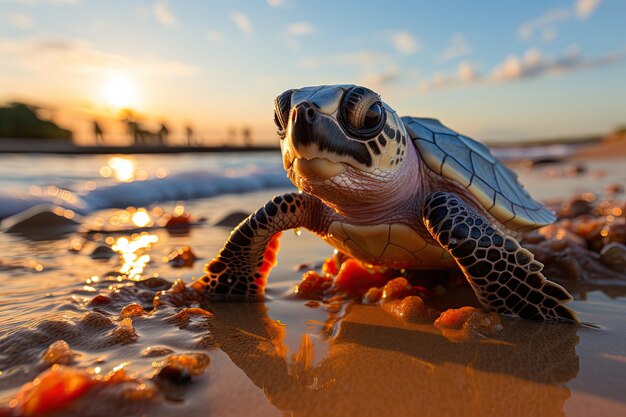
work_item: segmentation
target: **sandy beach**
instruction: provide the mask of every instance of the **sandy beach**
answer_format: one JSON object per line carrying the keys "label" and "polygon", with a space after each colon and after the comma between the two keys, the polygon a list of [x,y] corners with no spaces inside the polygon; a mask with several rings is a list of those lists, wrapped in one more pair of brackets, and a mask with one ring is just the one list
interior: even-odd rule
{"label": "sandy beach", "polygon": [[[186,183],[186,195],[200,195],[200,187],[187,175],[183,184],[175,181],[180,160],[136,156],[133,172],[145,169],[149,178],[160,168],[168,168],[171,189],[156,191],[159,179],[116,183],[114,178],[97,177],[109,157],[90,158],[77,178],[65,181],[83,206],[68,197],[63,217],[76,223],[54,236],[37,237],[44,230],[7,232],[15,217],[2,220],[0,271],[0,415],[110,415],[111,410],[128,415],[252,415],[471,416],[617,416],[626,413],[624,398],[626,363],[623,348],[626,344],[626,276],[596,281],[590,269],[577,278],[558,261],[545,267],[561,276],[549,276],[569,289],[576,299],[570,305],[585,325],[544,323],[502,318],[502,330],[492,334],[457,333],[433,326],[433,319],[417,322],[406,321],[383,306],[367,305],[348,299],[304,300],[292,291],[306,270],[317,269],[333,249],[310,233],[283,233],[277,266],[271,273],[266,301],[257,303],[211,302],[189,296],[189,286],[203,275],[203,266],[219,251],[235,220],[265,203],[272,195],[293,189],[287,183],[242,187],[241,193],[185,198],[179,189]],[[594,193],[594,204],[612,200],[611,207],[623,207],[624,189],[607,194],[607,187],[626,183],[624,143],[615,142],[598,149],[588,149],[560,164],[531,167],[514,164],[527,188],[541,200],[567,199],[581,193]],[[425,300],[432,312],[478,304],[468,285],[447,283],[438,294]],[[150,187],[153,196],[170,195],[169,201],[135,205],[132,194],[148,188],[127,188]],[[233,166],[279,165],[278,155],[247,160],[232,155]],[[190,214],[191,224],[182,229],[162,227],[177,213]],[[81,188],[87,181],[106,181],[116,193]],[[198,257],[195,261],[170,262],[185,245]],[[51,401],[50,392],[65,392],[59,405]],[[23,385],[38,380],[41,390],[27,391]],[[213,164],[210,156],[182,164]],[[614,214],[611,222],[624,225],[624,212]],[[118,203],[105,203],[105,196],[119,194]],[[63,175],[63,160],[55,161],[59,168],[51,176]],[[553,239],[573,245],[572,241],[554,234]],[[240,212],[220,227],[222,218]],[[570,169],[584,163],[584,173]],[[138,226],[145,213],[149,222]],[[598,256],[588,255],[594,267]]]}

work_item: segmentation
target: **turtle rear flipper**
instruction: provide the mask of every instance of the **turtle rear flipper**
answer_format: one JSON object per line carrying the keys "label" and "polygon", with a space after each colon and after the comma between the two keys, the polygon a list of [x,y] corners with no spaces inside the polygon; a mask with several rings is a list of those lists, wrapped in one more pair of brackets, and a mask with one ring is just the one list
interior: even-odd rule
{"label": "turtle rear flipper", "polygon": [[557,320],[578,322],[575,313],[564,305],[573,299],[568,292],[559,285],[548,280],[540,273],[544,265],[534,260],[533,254],[520,246],[516,240],[502,232],[454,193],[437,192],[428,197],[425,202],[422,213],[424,223],[431,234],[439,244],[451,253],[463,271],[482,305],[489,310],[533,320]]}

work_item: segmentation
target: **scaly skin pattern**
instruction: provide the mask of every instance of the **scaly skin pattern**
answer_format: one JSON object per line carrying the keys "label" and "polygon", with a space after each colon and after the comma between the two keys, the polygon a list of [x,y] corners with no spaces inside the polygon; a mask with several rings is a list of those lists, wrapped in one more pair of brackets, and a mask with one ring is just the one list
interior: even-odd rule
{"label": "scaly skin pattern", "polygon": [[520,246],[516,240],[502,232],[457,196],[451,193],[437,192],[428,197],[424,204],[423,213],[424,222],[431,235],[447,250],[451,252],[470,283],[481,304],[489,310],[526,319],[577,321],[575,314],[563,304],[572,300],[571,296],[560,286],[546,279],[541,273],[543,265],[534,259],[533,254]]}
{"label": "scaly skin pattern", "polygon": [[331,211],[317,199],[306,194],[290,193],[275,197],[251,215],[235,228],[219,253],[205,268],[207,274],[199,280],[204,286],[205,295],[213,299],[255,299],[263,296],[268,274],[276,262],[276,254],[279,248],[278,239],[282,231],[300,227],[306,228],[317,234],[323,234],[333,217]]}
{"label": "scaly skin pattern", "polygon": [[309,87],[286,91],[276,98],[274,112],[285,170],[289,178],[302,193],[278,196],[250,216],[236,228],[216,258],[206,266],[206,275],[198,282],[209,298],[256,299],[263,296],[267,277],[275,262],[279,234],[284,230],[301,227],[311,230],[341,251],[366,263],[397,268],[445,269],[461,267],[483,307],[490,310],[527,319],[577,321],[574,313],[563,305],[572,299],[563,288],[547,280],[541,273],[542,265],[510,235],[514,232],[542,226],[554,220],[552,214],[529,196],[512,172],[493,157],[486,146],[450,130],[434,119],[402,118],[374,92],[366,88],[351,85]]}

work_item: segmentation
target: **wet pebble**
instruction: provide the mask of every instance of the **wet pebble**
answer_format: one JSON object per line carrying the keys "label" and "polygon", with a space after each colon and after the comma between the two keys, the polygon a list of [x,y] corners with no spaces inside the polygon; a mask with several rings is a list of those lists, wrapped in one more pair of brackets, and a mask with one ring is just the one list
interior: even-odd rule
{"label": "wet pebble", "polygon": [[614,271],[624,274],[626,274],[626,245],[622,244],[623,243],[612,242],[603,247],[600,253],[600,259],[604,264]]}
{"label": "wet pebble", "polygon": [[94,248],[95,249],[91,252],[90,257],[95,260],[107,260],[111,258],[116,255],[116,252],[107,245],[99,245]]}
{"label": "wet pebble", "polygon": [[168,355],[173,353],[175,352],[171,349],[166,347],[158,346],[154,346],[146,348],[141,352],[141,357],[158,357]]}
{"label": "wet pebble", "polygon": [[68,343],[63,340],[58,340],[50,345],[47,350],[43,353],[42,358],[44,363],[48,365],[59,364],[63,365],[67,365],[71,364],[76,361],[74,360],[81,355],[75,352],[70,348]]}

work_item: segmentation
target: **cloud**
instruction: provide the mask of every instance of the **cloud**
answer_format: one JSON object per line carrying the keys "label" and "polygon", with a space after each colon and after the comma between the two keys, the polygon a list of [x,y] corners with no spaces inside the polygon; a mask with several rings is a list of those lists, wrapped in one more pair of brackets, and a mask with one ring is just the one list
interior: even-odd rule
{"label": "cloud", "polygon": [[451,42],[449,46],[440,54],[439,58],[443,60],[449,60],[460,57],[468,55],[472,52],[471,46],[465,37],[461,34],[453,34],[451,38]]}
{"label": "cloud", "polygon": [[287,25],[287,34],[290,36],[302,36],[307,35],[313,33],[313,26],[308,22],[295,22]]}
{"label": "cloud", "polygon": [[533,19],[521,24],[518,30],[518,37],[523,40],[528,40],[536,33],[541,33],[542,40],[551,41],[556,37],[556,29],[555,27],[558,22],[566,21],[576,17],[582,20],[589,18],[603,0],[576,0],[572,6],[568,6],[550,9],[545,12],[541,15]]}
{"label": "cloud", "polygon": [[420,45],[416,38],[410,33],[406,31],[399,31],[391,34],[390,38],[392,45],[399,53],[407,55],[414,53],[420,49]]}
{"label": "cloud", "polygon": [[535,32],[545,29],[553,27],[554,24],[561,21],[569,20],[573,15],[572,10],[568,7],[562,7],[564,8],[550,9],[538,17],[526,22],[519,26],[518,35],[520,39],[527,40],[531,38]]}
{"label": "cloud", "polygon": [[247,34],[251,34],[253,31],[253,27],[248,17],[243,13],[239,11],[235,10],[231,14],[232,19],[235,24],[242,33]]}
{"label": "cloud", "polygon": [[595,10],[602,1],[603,0],[577,0],[575,6],[575,10],[578,17],[582,19],[585,19],[591,16]]}
{"label": "cloud", "polygon": [[612,65],[626,59],[626,51],[620,51],[593,58],[584,57],[578,48],[572,47],[560,56],[554,57],[545,56],[537,49],[531,48],[522,56],[511,55],[498,64],[490,71],[483,75],[476,71],[470,63],[461,63],[454,74],[436,73],[419,83],[418,87],[420,91],[425,92],[447,89],[474,84],[490,84],[510,82],[527,79],[537,78],[549,75],[557,75],[579,70]]}
{"label": "cloud", "polygon": [[177,21],[169,6],[167,2],[162,0],[158,0],[160,1],[155,2],[152,9],[154,16],[158,22],[164,25],[169,26],[175,26]]}
{"label": "cloud", "polygon": [[63,38],[53,39],[46,38],[14,39],[0,38],[0,51],[14,67],[24,71],[40,72],[44,70],[48,72],[58,71],[63,72],[95,74],[115,70],[122,70],[130,72],[138,76],[154,76],[158,77],[179,76],[194,76],[200,73],[198,68],[184,63],[149,56],[131,57],[99,50],[92,43],[79,39],[67,39]]}
{"label": "cloud", "polygon": [[282,5],[284,3],[283,0],[267,0],[267,4],[272,7],[278,7]]}
{"label": "cloud", "polygon": [[223,42],[224,40],[222,33],[216,30],[207,30],[206,35],[206,39],[211,43],[218,44]]}
{"label": "cloud", "polygon": [[31,17],[27,15],[20,13],[9,13],[8,16],[8,20],[11,25],[17,28],[25,30],[33,28],[33,21]]}

